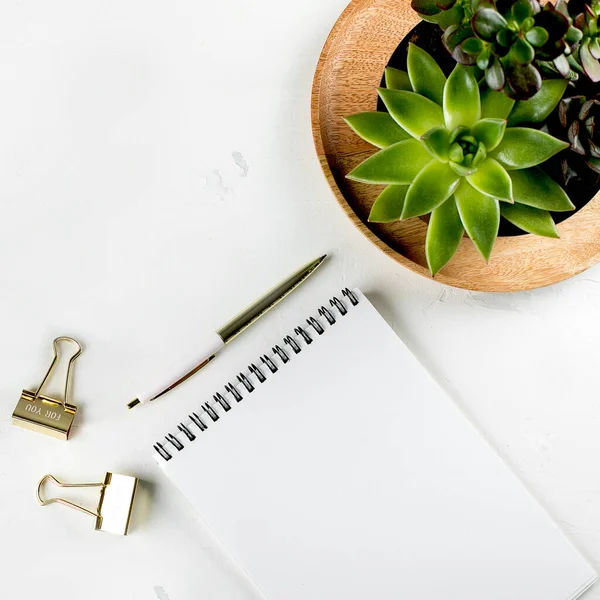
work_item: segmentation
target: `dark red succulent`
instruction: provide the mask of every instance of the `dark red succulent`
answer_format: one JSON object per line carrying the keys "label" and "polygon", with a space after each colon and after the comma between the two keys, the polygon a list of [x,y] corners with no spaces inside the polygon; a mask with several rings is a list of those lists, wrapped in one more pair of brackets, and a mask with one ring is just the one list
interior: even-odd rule
{"label": "dark red succulent", "polygon": [[581,177],[589,169],[600,176],[600,94],[589,98],[583,95],[575,95],[562,99],[554,113],[547,123],[548,131],[554,136],[571,144],[570,149],[558,156],[562,173],[562,178],[565,184],[572,179]]}

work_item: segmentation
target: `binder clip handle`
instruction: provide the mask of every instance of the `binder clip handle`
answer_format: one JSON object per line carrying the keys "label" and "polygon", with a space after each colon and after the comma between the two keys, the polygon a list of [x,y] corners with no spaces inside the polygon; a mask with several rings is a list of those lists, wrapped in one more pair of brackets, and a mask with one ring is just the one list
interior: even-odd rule
{"label": "binder clip handle", "polygon": [[47,474],[39,481],[36,493],[36,498],[41,506],[46,506],[54,503],[58,503],[68,507],[70,507],[96,518],[100,516],[98,512],[94,512],[84,507],[71,502],[62,498],[56,498],[42,499],[41,492],[43,486],[46,481],[50,481],[59,487],[68,488],[74,488],[103,487],[105,483],[91,483],[71,484],[61,482],[51,475]]}
{"label": "binder clip handle", "polygon": [[53,343],[54,357],[41,383],[37,389],[34,396],[34,400],[37,400],[41,394],[42,390],[53,371],[59,359],[59,348],[61,342],[69,342],[77,347],[77,351],[70,359],[67,369],[63,399],[61,402],[64,409],[69,404],[72,375],[72,365],[82,352],[82,347],[79,342],[72,338],[67,336],[56,337]]}
{"label": "binder clip handle", "polygon": [[[95,517],[95,530],[108,532],[127,536],[138,481],[137,477],[107,472],[103,482],[93,483],[81,483],[77,484],[61,482],[48,473],[39,481],[36,493],[37,500],[41,506],[58,503],[89,515]],[[42,487],[46,481],[50,481],[60,487],[67,488],[88,488],[95,487],[100,488],[99,502],[97,510],[93,511],[62,498],[55,498],[43,499],[41,493]]]}

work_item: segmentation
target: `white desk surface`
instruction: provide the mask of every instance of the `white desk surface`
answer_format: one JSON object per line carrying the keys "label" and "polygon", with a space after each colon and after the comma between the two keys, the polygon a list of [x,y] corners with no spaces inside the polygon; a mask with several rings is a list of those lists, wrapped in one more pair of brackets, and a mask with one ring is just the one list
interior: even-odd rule
{"label": "white desk surface", "polygon": [[[313,148],[309,110],[311,81],[321,47],[346,0],[275,1],[113,0],[98,2],[11,0],[3,6],[0,28],[0,308],[3,343],[0,347],[0,576],[4,598],[176,600],[207,599],[247,600],[257,598],[151,459],[151,444],[184,413],[218,388],[225,378],[323,298],[344,285],[360,285],[417,356],[478,425],[596,569],[600,569],[600,403],[598,393],[600,354],[600,266],[552,288],[517,294],[469,293],[425,280],[394,263],[362,237],[343,214],[324,180]],[[203,332],[209,332],[293,268],[324,251],[333,254],[328,264],[297,294],[232,346],[203,373],[160,403],[128,413],[124,408],[139,386],[173,355],[191,353]],[[74,398],[80,409],[72,439],[67,444],[12,427],[10,417],[22,389],[37,385],[49,363],[52,338],[67,334],[79,338],[86,348],[75,367]],[[41,509],[33,498],[37,480],[47,472],[73,482],[101,479],[106,470],[135,475],[143,479],[128,538],[93,532],[93,519],[56,505]],[[600,600],[598,585],[584,599]],[[80,494],[94,505],[93,494]]]}

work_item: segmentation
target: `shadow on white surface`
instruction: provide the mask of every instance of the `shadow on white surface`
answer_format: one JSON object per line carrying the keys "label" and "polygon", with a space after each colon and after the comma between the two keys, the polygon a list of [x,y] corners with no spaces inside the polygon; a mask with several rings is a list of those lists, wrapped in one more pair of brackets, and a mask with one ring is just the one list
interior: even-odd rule
{"label": "shadow on white surface", "polygon": [[133,508],[130,522],[129,533],[135,533],[135,531],[144,527],[151,521],[153,501],[155,494],[155,488],[156,484],[145,480],[140,479],[137,486]]}

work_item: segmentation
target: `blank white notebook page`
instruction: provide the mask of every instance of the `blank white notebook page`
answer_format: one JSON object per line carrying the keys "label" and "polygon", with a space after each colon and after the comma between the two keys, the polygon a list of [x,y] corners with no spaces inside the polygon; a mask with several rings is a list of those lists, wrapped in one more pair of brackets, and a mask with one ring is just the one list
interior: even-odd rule
{"label": "blank white notebook page", "polygon": [[285,345],[291,359],[272,374],[263,366],[267,379],[238,403],[228,395],[232,408],[214,423],[203,415],[209,426],[192,441],[179,434],[184,447],[180,452],[170,445],[171,461],[158,460],[166,473],[269,600],[564,600],[576,598],[595,581],[596,575],[532,497],[414,357],[364,296],[356,290],[358,305],[353,307],[344,299],[349,311],[331,326],[321,317],[325,330],[321,336],[309,328],[313,342],[296,355]]}

